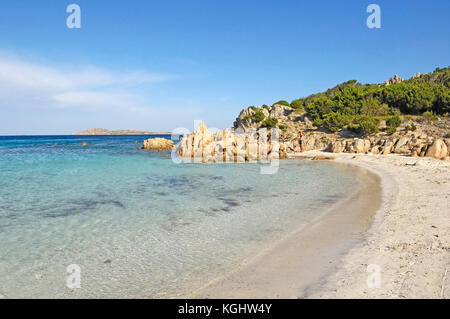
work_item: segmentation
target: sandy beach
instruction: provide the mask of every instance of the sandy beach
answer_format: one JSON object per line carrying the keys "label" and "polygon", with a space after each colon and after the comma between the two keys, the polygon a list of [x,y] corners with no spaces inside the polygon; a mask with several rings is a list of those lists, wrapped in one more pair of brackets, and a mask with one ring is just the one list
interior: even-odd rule
{"label": "sandy beach", "polygon": [[[218,279],[188,297],[195,298],[448,298],[450,293],[450,214],[448,198],[450,193],[450,163],[430,158],[415,158],[400,155],[334,154],[310,151],[300,154],[290,154],[294,158],[307,159],[317,155],[334,156],[336,162],[353,165],[365,170],[367,184],[358,194],[354,194],[304,229],[300,229],[227,276]],[[369,288],[367,282],[369,264],[380,269],[380,286]]]}

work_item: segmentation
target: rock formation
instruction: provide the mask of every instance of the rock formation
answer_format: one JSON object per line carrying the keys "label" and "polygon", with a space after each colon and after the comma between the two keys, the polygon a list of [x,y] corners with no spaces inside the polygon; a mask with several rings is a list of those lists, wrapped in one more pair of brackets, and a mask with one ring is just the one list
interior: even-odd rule
{"label": "rock formation", "polygon": [[173,149],[174,145],[174,141],[163,138],[151,138],[143,141],[143,148],[147,150],[156,150],[160,152],[165,150],[169,150]]}
{"label": "rock formation", "polygon": [[405,81],[401,78],[396,74],[395,73],[394,77],[389,79],[385,81],[385,85],[387,86],[393,84],[402,82]]}
{"label": "rock formation", "polygon": [[[239,115],[236,119],[233,125],[233,129],[241,129],[245,131],[251,128],[259,128],[264,120],[268,118],[276,118],[280,122],[287,118],[293,112],[292,108],[280,104],[276,104],[270,107],[249,107],[242,110]],[[255,118],[254,115],[258,112],[263,114],[263,118]]]}
{"label": "rock formation", "polygon": [[433,157],[439,159],[443,159],[450,156],[450,150],[448,146],[450,143],[450,139],[433,139],[421,133],[410,133],[398,138],[390,136],[380,135],[373,136],[365,139],[338,139],[329,143],[325,151],[336,153],[344,152],[349,153],[362,153],[383,154],[383,155],[392,153],[397,154],[401,154],[415,156],[422,156]]}
{"label": "rock formation", "polygon": [[218,130],[215,134],[209,131],[205,123],[201,122],[192,134],[182,136],[177,148],[177,153],[180,157],[198,162],[251,162],[269,160],[287,157],[287,148],[279,143],[278,138],[278,129],[272,129],[270,133],[265,129],[247,129],[247,131],[240,129],[236,130],[232,129]]}
{"label": "rock formation", "polygon": [[443,159],[448,156],[450,156],[450,153],[447,147],[448,141],[447,143],[442,140],[438,139],[433,142],[428,148],[425,154],[425,156],[429,157],[433,157],[439,159]]}

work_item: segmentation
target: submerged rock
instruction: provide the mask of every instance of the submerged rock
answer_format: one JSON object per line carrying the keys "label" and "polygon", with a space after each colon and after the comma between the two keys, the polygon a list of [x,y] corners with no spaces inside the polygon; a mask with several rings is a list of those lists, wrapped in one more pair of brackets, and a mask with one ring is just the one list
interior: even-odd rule
{"label": "submerged rock", "polygon": [[317,155],[313,157],[312,160],[332,160],[336,159],[334,157],[321,155]]}

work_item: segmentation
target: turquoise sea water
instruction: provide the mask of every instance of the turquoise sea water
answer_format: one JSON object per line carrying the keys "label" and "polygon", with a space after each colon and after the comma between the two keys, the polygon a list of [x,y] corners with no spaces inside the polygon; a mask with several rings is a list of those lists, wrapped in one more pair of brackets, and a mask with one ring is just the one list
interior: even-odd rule
{"label": "turquoise sea water", "polygon": [[[271,175],[261,175],[258,164],[241,163],[213,164],[176,164],[170,159],[161,157],[164,153],[137,150],[134,141],[140,141],[150,136],[35,136],[31,137],[0,137],[0,297],[63,298],[147,297],[152,298],[183,297],[217,277],[225,274],[298,227],[307,223],[360,185],[361,181],[349,167],[323,162],[299,161],[281,161],[278,173]],[[66,267],[72,264],[80,265],[81,272],[81,289],[69,289],[66,284],[68,274]],[[88,142],[87,148],[81,145],[82,140]]]}

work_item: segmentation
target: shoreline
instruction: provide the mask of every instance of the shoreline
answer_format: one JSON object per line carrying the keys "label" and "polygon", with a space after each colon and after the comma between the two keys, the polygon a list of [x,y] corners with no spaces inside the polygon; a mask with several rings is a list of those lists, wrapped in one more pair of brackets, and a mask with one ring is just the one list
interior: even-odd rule
{"label": "shoreline", "polygon": [[[381,202],[381,189],[378,176],[364,169],[355,167],[356,174],[361,174],[362,183],[363,187],[337,203],[323,212],[308,224],[303,225],[257,255],[248,262],[222,277],[216,279],[205,286],[193,292],[188,298],[304,298],[316,289],[315,285],[328,275],[333,272],[341,257],[345,252],[363,239],[365,233],[372,223],[372,219]],[[343,162],[336,165],[348,165]]]}
{"label": "shoreline", "polygon": [[[335,158],[335,162],[354,166],[376,175],[379,180],[380,191],[379,206],[373,212],[370,227],[367,227],[359,241],[353,241],[346,249],[329,253],[328,258],[332,257],[326,265],[315,247],[306,246],[310,252],[314,251],[309,260],[301,260],[305,254],[304,247],[297,243],[304,236],[311,236],[323,240],[323,223],[333,218],[333,212],[324,215],[320,220],[308,225],[304,230],[299,230],[236,271],[198,290],[190,297],[201,298],[447,298],[450,294],[450,279],[446,278],[450,267],[450,247],[449,243],[450,221],[447,204],[450,193],[449,162],[428,158],[415,158],[397,155],[348,154],[344,153],[332,154],[320,151],[309,151],[299,154],[290,154],[298,157],[311,158],[316,155],[324,155]],[[367,265],[377,264],[381,270],[381,284],[379,288],[368,289],[367,284]],[[313,272],[305,264],[315,264],[316,268]]]}

